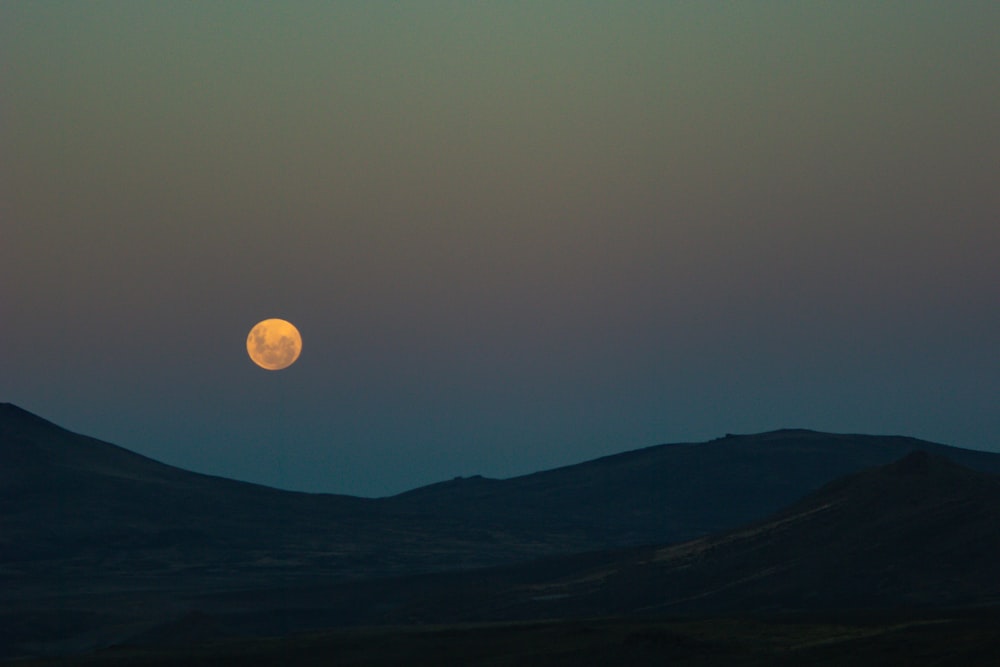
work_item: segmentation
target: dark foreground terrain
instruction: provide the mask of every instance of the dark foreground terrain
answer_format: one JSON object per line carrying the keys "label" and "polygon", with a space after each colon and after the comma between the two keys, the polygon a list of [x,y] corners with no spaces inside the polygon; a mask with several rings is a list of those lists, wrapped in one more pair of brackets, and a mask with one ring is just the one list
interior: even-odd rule
{"label": "dark foreground terrain", "polygon": [[771,666],[793,665],[828,666],[905,665],[916,667],[936,665],[995,666],[1000,658],[1000,612],[994,612],[849,614],[821,617],[721,618],[707,619],[596,619],[523,623],[345,629],[282,638],[211,642],[181,649],[117,648],[86,656],[48,660],[18,661],[12,664],[22,667],[148,667],[174,665],[207,665],[251,667],[328,665],[370,667],[411,665],[500,666],[608,665]]}
{"label": "dark foreground terrain", "polygon": [[705,443],[660,445],[506,480],[476,477],[450,480],[386,498],[363,498],[340,495],[295,493],[195,473],[168,466],[109,443],[73,433],[13,405],[0,403],[0,601],[10,606],[51,596],[131,591],[242,590],[281,582],[311,586],[318,579],[343,581],[514,564],[545,557],[644,545],[676,543],[728,530],[771,515],[839,477],[896,461],[917,449],[981,472],[1000,474],[1000,453],[962,449],[903,437],[828,434],[799,430],[725,437]]}
{"label": "dark foreground terrain", "polygon": [[56,426],[14,406],[0,403],[0,661],[21,665],[631,665],[654,664],[723,665],[1000,665],[1000,474],[1000,456],[899,437],[836,435],[797,430],[720,438],[707,443],[658,446],[508,480],[458,479],[381,499],[287,492],[183,471]]}

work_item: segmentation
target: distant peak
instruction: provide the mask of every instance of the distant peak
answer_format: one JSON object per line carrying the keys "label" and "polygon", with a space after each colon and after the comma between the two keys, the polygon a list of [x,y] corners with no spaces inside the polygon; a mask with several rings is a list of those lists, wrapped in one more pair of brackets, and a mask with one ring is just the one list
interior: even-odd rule
{"label": "distant peak", "polygon": [[801,437],[831,435],[814,430],[802,428],[784,428],[775,430],[753,433],[733,433],[729,432],[715,439],[719,440],[734,439],[738,438],[770,440],[796,437]]}
{"label": "distant peak", "polygon": [[747,433],[741,434],[731,433],[727,433],[719,440],[726,439],[752,439],[762,441],[791,439],[796,438],[812,438],[833,435],[830,434],[803,428],[784,428],[775,430],[756,433]]}
{"label": "distant peak", "polygon": [[6,402],[0,402],[0,415],[7,416],[28,417],[40,420],[42,418],[12,403]]}
{"label": "distant peak", "polygon": [[20,428],[29,424],[56,427],[53,423],[12,403],[0,403],[0,424],[5,424]]}
{"label": "distant peak", "polygon": [[764,434],[767,435],[799,435],[808,434],[810,435],[819,434],[819,432],[812,429],[800,428],[781,428]]}

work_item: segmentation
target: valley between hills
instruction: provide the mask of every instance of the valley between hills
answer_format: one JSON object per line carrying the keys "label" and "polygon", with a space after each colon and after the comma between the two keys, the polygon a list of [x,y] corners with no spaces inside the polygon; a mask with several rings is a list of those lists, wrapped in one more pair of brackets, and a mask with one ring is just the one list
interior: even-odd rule
{"label": "valley between hills", "polygon": [[962,655],[961,664],[982,664],[998,655],[1000,516],[1000,455],[895,436],[846,435],[797,430],[726,436],[709,442],[660,445],[511,479],[459,478],[385,498],[295,493],[185,471],[64,429],[10,404],[1,404],[0,423],[0,659],[19,664],[121,664],[322,664],[570,664],[768,664],[846,664],[847,655],[907,655],[910,664]]}

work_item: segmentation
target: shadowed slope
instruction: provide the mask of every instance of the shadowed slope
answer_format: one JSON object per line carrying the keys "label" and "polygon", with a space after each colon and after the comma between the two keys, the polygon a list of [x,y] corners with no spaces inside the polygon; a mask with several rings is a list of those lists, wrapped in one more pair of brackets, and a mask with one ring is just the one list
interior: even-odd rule
{"label": "shadowed slope", "polygon": [[[427,578],[397,579],[387,600],[378,591],[387,583],[362,580],[432,571],[461,570],[634,545],[676,542],[759,519],[843,474],[894,460],[917,448],[984,470],[1000,470],[1000,455],[953,448],[906,438],[825,434],[798,430],[722,438],[703,444],[663,445],[507,480],[459,479],[380,499],[290,492],[183,471],[86,436],[74,434],[9,404],[0,404],[0,624],[10,646],[30,635],[45,644],[58,636],[69,639],[125,621],[149,628],[180,611],[210,610],[216,592],[243,591],[233,604],[254,614],[295,602],[295,595],[306,595],[311,622],[341,622],[345,619],[410,620],[401,610],[440,616],[445,604],[449,618],[563,613],[559,600],[571,600],[570,610],[602,612],[639,608],[696,608],[693,598],[710,589],[711,578],[747,562],[693,560],[682,578],[672,566],[632,568],[619,563],[622,554],[590,554],[530,564],[528,593],[507,585],[519,576],[515,567],[485,581],[469,571],[457,589],[446,582],[427,593]],[[568,580],[575,571],[622,583],[589,591]],[[643,601],[630,597],[653,590],[673,592]],[[326,585],[350,580],[358,582],[332,593]],[[99,645],[99,640],[83,638],[71,645]],[[373,614],[365,608],[381,599],[384,604]],[[669,550],[656,563],[673,562]],[[768,542],[761,542],[755,552],[766,553]],[[574,590],[559,593],[562,580]]]}
{"label": "shadowed slope", "polygon": [[383,499],[290,492],[184,471],[87,436],[74,434],[12,405],[0,403],[0,562],[25,585],[58,575],[64,587],[106,579],[127,587],[140,580],[152,585],[177,585],[185,576],[197,579],[197,585],[246,585],[262,577],[357,577],[440,569],[476,567],[556,554],[690,539],[763,517],[840,475],[893,460],[915,449],[930,451],[981,469],[1000,471],[1000,455],[954,448],[907,438],[839,435],[792,430],[748,436],[730,436],[699,445],[662,445],[506,480],[476,478],[453,480]]}
{"label": "shadowed slope", "polygon": [[[86,436],[74,434],[12,405],[0,403],[0,561],[21,586],[43,585],[50,577],[59,577],[64,590],[112,579],[115,586],[245,586],[269,577],[356,577],[509,563],[547,555],[689,539],[764,517],[837,476],[890,461],[916,448],[934,452],[980,469],[1000,471],[1000,455],[948,447],[906,438],[825,434],[799,430],[721,438],[704,444],[662,445],[506,480],[476,478],[453,480],[384,499],[288,492],[184,471]],[[65,578],[62,567],[69,567],[74,575]]]}
{"label": "shadowed slope", "polygon": [[715,532],[767,516],[837,477],[892,462],[915,450],[931,452],[977,470],[1000,473],[1000,454],[962,449],[905,437],[830,434],[798,429],[790,429],[754,435],[731,435],[704,443],[660,445],[506,480],[467,478],[424,487],[390,499],[401,512],[425,513],[431,510],[458,522],[475,523],[486,517],[501,517],[512,526],[529,525],[544,515],[549,530],[588,531],[591,545],[611,546],[678,541]]}
{"label": "shadowed slope", "polygon": [[1000,551],[1000,477],[976,472],[926,452],[914,452],[898,462],[835,481],[770,519],[720,535],[652,550],[641,550],[620,561],[596,567],[576,577],[534,588],[533,596],[563,596],[557,606],[603,613],[762,611],[1000,604],[1000,580],[996,576],[996,558]]}
{"label": "shadowed slope", "polygon": [[110,586],[126,589],[136,585],[181,585],[186,575],[202,582],[223,577],[235,568],[245,568],[251,577],[268,573],[265,559],[292,549],[298,558],[308,559],[316,548],[314,536],[317,522],[327,531],[326,539],[343,539],[368,501],[347,496],[312,496],[188,472],[98,440],[70,432],[11,405],[0,405],[0,561],[4,566],[0,579],[15,579],[5,592],[12,595],[17,588],[45,590],[49,582],[59,580],[59,590]]}
{"label": "shadowed slope", "polygon": [[[840,479],[766,520],[718,535],[678,544],[555,557],[501,568],[362,581],[341,585],[206,596],[198,604],[221,636],[279,634],[282,621],[298,631],[345,625],[427,624],[618,616],[808,613],[860,610],[869,616],[905,610],[1000,606],[1000,581],[996,576],[996,556],[1000,550],[1000,477],[975,472],[924,452],[916,452],[897,462]],[[170,643],[162,631],[156,637]]]}

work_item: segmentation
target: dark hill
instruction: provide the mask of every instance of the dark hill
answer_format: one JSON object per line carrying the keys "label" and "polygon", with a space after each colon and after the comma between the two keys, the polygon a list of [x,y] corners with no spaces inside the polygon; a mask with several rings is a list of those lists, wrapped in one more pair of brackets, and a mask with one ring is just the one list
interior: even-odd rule
{"label": "dark hill", "polygon": [[[201,628],[213,627],[222,635],[279,634],[283,623],[298,631],[346,625],[438,624],[563,618],[749,615],[842,615],[858,618],[927,613],[943,609],[1000,607],[1000,580],[996,576],[996,558],[1000,551],[1000,476],[978,473],[926,452],[915,452],[896,462],[839,479],[768,519],[717,535],[673,545],[560,556],[500,568],[369,580],[336,585],[207,596],[201,599]],[[162,643],[183,642],[187,634],[173,631],[174,622],[150,634]]]}
{"label": "dark hill", "polygon": [[[346,496],[310,496],[184,471],[98,440],[75,434],[9,404],[0,405],[0,560],[4,574],[15,574],[19,586],[45,588],[47,580],[58,579],[63,590],[110,581],[126,589],[141,582],[175,584],[186,575],[204,575],[238,566],[250,568],[256,560],[294,549],[301,558],[309,557],[314,520],[336,529],[339,538],[365,500]],[[67,579],[66,567],[75,574]]]}
{"label": "dark hill", "polygon": [[[244,586],[272,578],[359,577],[509,563],[546,555],[678,541],[723,530],[766,516],[836,477],[897,459],[912,450],[926,450],[979,470],[1000,472],[1000,454],[960,449],[907,438],[827,434],[798,430],[722,438],[706,443],[656,446],[507,480],[468,478],[453,480],[383,499],[290,492],[183,471],[98,440],[73,433],[10,404],[0,404],[0,579],[12,574],[18,585],[33,588],[56,576],[65,591],[107,580],[118,586]],[[73,575],[67,579],[62,570],[71,562]]]}
{"label": "dark hill", "polygon": [[569,535],[585,530],[588,544],[608,546],[678,541],[722,530],[769,515],[836,478],[896,460],[915,450],[931,452],[976,470],[1000,473],[1000,454],[956,448],[905,437],[830,434],[798,429],[751,435],[731,435],[704,443],[660,445],[505,480],[464,478],[417,489],[389,499],[398,511],[422,514],[432,512],[462,523],[481,523],[485,517],[502,517],[510,525],[531,525],[543,517],[548,530],[563,530]]}
{"label": "dark hill", "polygon": [[[898,459],[913,450],[924,450],[983,471],[1000,471],[1000,454],[965,450],[907,438],[826,434],[799,430],[727,437],[700,444],[662,445],[506,480],[465,477],[381,499],[289,492],[185,471],[64,429],[13,405],[0,403],[0,617],[25,619],[25,609],[35,609],[45,625],[50,609],[63,608],[72,597],[83,619],[112,594],[145,596],[144,608],[190,608],[176,597],[191,593],[301,585],[516,563],[556,555],[680,541],[731,528],[766,516],[839,476]],[[76,622],[59,622],[68,633]]]}
{"label": "dark hill", "polygon": [[997,556],[1000,552],[1000,477],[974,471],[939,456],[917,451],[894,463],[834,481],[770,519],[723,534],[658,549],[636,551],[618,561],[602,564],[565,579],[531,587],[534,606],[540,597],[551,596],[552,606],[580,613],[658,613],[723,612],[940,607],[1000,604],[1000,580],[997,576]]}

